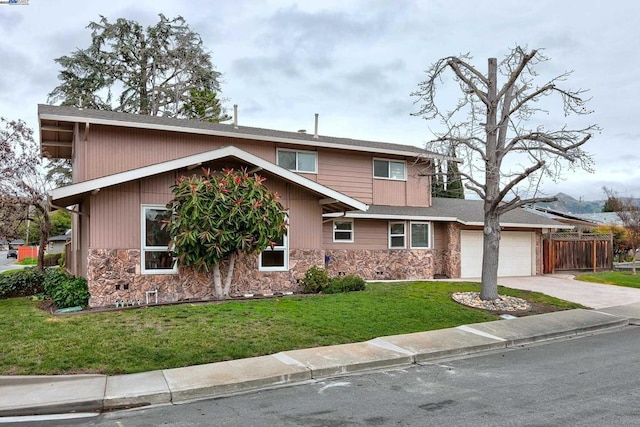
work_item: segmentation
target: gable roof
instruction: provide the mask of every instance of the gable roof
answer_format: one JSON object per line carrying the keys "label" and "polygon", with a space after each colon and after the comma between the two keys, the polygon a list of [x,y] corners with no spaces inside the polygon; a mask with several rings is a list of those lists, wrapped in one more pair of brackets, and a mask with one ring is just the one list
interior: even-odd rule
{"label": "gable roof", "polygon": [[229,146],[199,154],[184,157],[86,181],[51,190],[49,195],[54,203],[59,206],[68,206],[78,202],[83,195],[108,187],[176,170],[195,166],[212,161],[230,157],[243,161],[301,187],[322,197],[321,202],[325,210],[368,210],[368,205],[334,190],[306,178],[233,146]]}
{"label": "gable roof", "polygon": [[40,125],[40,142],[42,151],[47,152],[53,157],[70,158],[75,123],[86,124],[95,124],[133,128],[157,130],[246,139],[296,145],[351,150],[391,155],[460,161],[457,159],[431,152],[419,147],[408,145],[334,137],[296,132],[291,132],[243,126],[236,127],[231,124],[212,123],[198,120],[180,119],[127,113],[38,104],[38,114]]}
{"label": "gable roof", "polygon": [[[484,209],[482,200],[451,199],[445,198],[432,198],[432,207],[410,207],[379,205],[371,205],[366,212],[348,212],[344,215],[348,218],[402,220],[448,222],[456,222],[469,226],[484,226]],[[567,228],[567,225],[558,222],[527,211],[526,209],[518,208],[503,214],[500,219],[501,227],[534,228]],[[327,217],[336,217],[340,214],[330,213],[323,216]]]}

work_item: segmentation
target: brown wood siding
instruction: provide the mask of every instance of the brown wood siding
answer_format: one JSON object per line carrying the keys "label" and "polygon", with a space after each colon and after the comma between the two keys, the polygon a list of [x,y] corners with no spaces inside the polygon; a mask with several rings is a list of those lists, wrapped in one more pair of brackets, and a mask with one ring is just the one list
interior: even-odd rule
{"label": "brown wood siding", "polygon": [[280,201],[283,206],[289,210],[289,245],[290,249],[321,249],[322,245],[322,209],[318,202],[318,197],[304,189],[295,185],[290,184],[276,177],[271,177],[264,183],[270,191],[277,192],[281,197]]}
{"label": "brown wood siding", "polygon": [[432,222],[433,238],[433,249],[440,250],[444,250],[447,248],[446,233],[446,223]]}
{"label": "brown wood siding", "polygon": [[319,150],[318,159],[318,171],[317,182],[328,187],[354,198],[364,203],[372,203],[373,199],[373,173],[372,158],[371,154],[363,153],[348,152],[337,150]]}
{"label": "brown wood siding", "polygon": [[430,176],[425,176],[425,173],[428,173],[429,169],[427,165],[423,164],[416,165],[409,161],[407,161],[407,165],[406,200],[406,205],[411,206],[429,207],[431,204],[431,180]]}
{"label": "brown wood siding", "polygon": [[141,199],[139,190],[140,186],[138,182],[133,182],[102,190],[92,197],[91,207],[90,248],[101,249],[117,249],[140,248]]}
{"label": "brown wood siding", "polygon": [[354,219],[354,243],[333,243],[333,222],[331,219],[323,224],[323,247],[326,249],[363,249],[367,250],[388,249],[388,221],[384,220],[374,220]]}
{"label": "brown wood siding", "polygon": [[403,206],[407,206],[406,189],[406,182],[397,180],[373,179],[373,204],[378,205]]}
{"label": "brown wood siding", "polygon": [[171,186],[175,185],[176,175],[173,171],[168,173],[147,178],[140,180],[140,204],[167,204],[173,198],[171,190]]}
{"label": "brown wood siding", "polygon": [[80,143],[79,146],[86,146],[84,159],[86,170],[85,180],[108,175],[178,158],[209,151],[226,146],[235,146],[269,161],[275,163],[275,147],[274,143],[241,139],[151,130],[145,130],[104,126],[92,125],[89,132],[89,143]]}

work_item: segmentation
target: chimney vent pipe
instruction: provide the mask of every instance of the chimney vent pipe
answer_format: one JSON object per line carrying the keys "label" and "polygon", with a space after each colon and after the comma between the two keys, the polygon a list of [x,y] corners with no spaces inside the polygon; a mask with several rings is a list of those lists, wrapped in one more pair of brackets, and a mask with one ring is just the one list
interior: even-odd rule
{"label": "chimney vent pipe", "polygon": [[238,105],[236,104],[234,104],[234,121],[233,123],[234,129],[238,129]]}
{"label": "chimney vent pipe", "polygon": [[319,114],[317,113],[315,113],[315,131],[313,137],[314,138],[319,138],[318,133],[318,122]]}

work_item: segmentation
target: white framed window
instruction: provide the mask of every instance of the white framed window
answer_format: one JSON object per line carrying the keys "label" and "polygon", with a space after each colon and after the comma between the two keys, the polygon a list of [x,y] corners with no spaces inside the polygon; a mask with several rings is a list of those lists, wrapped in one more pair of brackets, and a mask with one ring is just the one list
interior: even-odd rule
{"label": "white framed window", "polygon": [[406,161],[379,159],[373,159],[373,170],[374,178],[394,180],[406,180]]}
{"label": "white framed window", "polygon": [[172,254],[168,249],[170,238],[169,234],[162,226],[163,220],[167,219],[169,212],[163,205],[142,205],[141,212],[141,270],[142,274],[173,274],[177,273],[177,264]]}
{"label": "white framed window", "polygon": [[286,235],[281,238],[276,240],[273,248],[269,247],[259,254],[259,271],[288,271],[289,252],[288,245],[288,235]]}
{"label": "white framed window", "polygon": [[339,242],[350,243],[354,242],[354,224],[353,220],[346,220],[343,219],[339,220],[333,220],[333,242]]}
{"label": "white framed window", "polygon": [[277,161],[278,165],[284,168],[295,172],[310,173],[317,173],[317,152],[313,151],[298,151],[294,150],[278,149],[277,152]]}
{"label": "white framed window", "polygon": [[431,247],[430,240],[431,236],[430,229],[430,222],[415,222],[413,221],[410,223],[411,241],[410,247],[413,249],[427,249]]}
{"label": "white framed window", "polygon": [[389,222],[389,249],[402,249],[406,248],[406,222]]}

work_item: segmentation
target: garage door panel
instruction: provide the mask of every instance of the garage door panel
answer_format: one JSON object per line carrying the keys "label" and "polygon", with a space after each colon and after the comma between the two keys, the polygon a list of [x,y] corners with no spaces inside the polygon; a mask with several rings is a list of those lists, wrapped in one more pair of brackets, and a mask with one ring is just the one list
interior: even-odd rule
{"label": "garage door panel", "polygon": [[[501,232],[498,276],[529,276],[533,274],[534,246],[534,234],[531,232]],[[461,277],[480,277],[482,269],[482,255],[483,235],[481,231],[461,231]]]}

